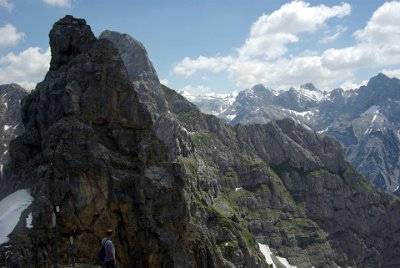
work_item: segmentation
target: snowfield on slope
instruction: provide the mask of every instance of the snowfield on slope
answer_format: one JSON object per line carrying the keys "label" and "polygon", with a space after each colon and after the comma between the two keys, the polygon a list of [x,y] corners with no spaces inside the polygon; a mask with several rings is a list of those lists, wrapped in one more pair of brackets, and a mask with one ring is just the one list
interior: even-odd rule
{"label": "snowfield on slope", "polygon": [[15,192],[9,195],[0,201],[0,245],[9,241],[8,235],[12,232],[19,221],[22,213],[25,209],[29,207],[34,200],[27,189],[23,189]]}
{"label": "snowfield on slope", "polygon": [[290,265],[286,258],[279,257],[274,255],[271,251],[268,245],[258,243],[261,253],[262,252],[266,259],[266,261],[268,264],[273,266],[273,268],[276,268],[277,266],[273,260],[275,257],[278,261],[280,266],[278,267],[293,268],[297,268],[297,266],[294,266]]}

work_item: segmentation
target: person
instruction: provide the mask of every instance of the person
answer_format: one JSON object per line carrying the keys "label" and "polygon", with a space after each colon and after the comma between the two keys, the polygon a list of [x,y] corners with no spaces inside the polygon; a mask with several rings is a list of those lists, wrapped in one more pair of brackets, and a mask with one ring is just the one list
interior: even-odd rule
{"label": "person", "polygon": [[116,263],[115,252],[115,248],[111,240],[111,239],[113,235],[113,231],[112,229],[108,229],[106,233],[106,237],[103,238],[101,244],[102,247],[104,244],[105,250],[105,267],[108,268],[116,268]]}

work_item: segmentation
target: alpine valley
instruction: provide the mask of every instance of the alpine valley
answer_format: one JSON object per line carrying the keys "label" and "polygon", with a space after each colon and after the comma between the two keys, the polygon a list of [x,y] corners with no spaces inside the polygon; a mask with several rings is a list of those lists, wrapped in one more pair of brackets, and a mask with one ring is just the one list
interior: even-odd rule
{"label": "alpine valley", "polygon": [[388,77],[381,73],[369,80],[368,85],[352,90],[345,90],[337,88],[329,92],[319,90],[313,84],[308,83],[297,88],[291,88],[287,91],[276,91],[262,85],[258,85],[234,95],[224,95],[190,96],[182,92],[185,96],[198,106],[204,113],[213,114],[223,119],[233,125],[240,124],[263,124],[276,119],[291,118],[296,122],[325,136],[333,137],[341,143],[345,151],[345,158],[378,189],[399,195],[400,173],[400,105],[400,80]]}
{"label": "alpine valley", "polygon": [[[261,86],[239,93],[233,103],[206,104],[233,124],[204,113],[180,94],[162,85],[143,45],[128,35],[106,30],[97,38],[83,19],[66,16],[55,23],[49,34],[52,57],[49,72],[29,95],[16,85],[1,86],[1,137],[6,144],[9,156],[2,159],[3,169],[0,186],[1,264],[10,267],[51,267],[57,263],[66,265],[73,259],[80,263],[95,264],[99,241],[108,227],[115,230],[114,242],[120,267],[384,267],[400,267],[400,198],[376,189],[346,161],[340,143],[328,135],[333,135],[347,146],[347,159],[360,159],[357,168],[372,169],[377,175],[383,172],[377,158],[398,157],[398,134],[395,130],[398,81],[379,75],[357,91],[346,92],[338,89],[324,95],[310,84],[278,94]],[[376,175],[375,183],[382,188],[393,191],[398,183],[385,181],[392,176],[380,177]],[[399,165],[392,163],[383,170],[393,172]],[[363,162],[375,158],[376,164],[373,168]],[[20,109],[21,121],[12,117]],[[383,155],[374,154],[376,149],[385,150]],[[324,131],[324,137],[309,129]],[[365,159],[361,160],[357,153],[365,152]],[[265,121],[263,124],[235,124]]]}

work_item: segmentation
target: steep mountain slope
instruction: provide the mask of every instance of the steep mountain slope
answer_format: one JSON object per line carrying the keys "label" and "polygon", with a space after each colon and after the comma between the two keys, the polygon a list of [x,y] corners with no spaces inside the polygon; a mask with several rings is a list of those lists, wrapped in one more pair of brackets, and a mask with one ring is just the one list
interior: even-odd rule
{"label": "steep mountain slope", "polygon": [[[10,241],[2,247],[13,252],[12,265],[27,267],[44,267],[54,264],[57,240],[60,263],[67,263],[70,236],[75,235],[76,258],[81,262],[95,262],[93,248],[105,229],[114,228],[116,232],[115,242],[120,264],[125,267],[268,267],[257,243],[269,245],[275,255],[282,256],[298,267],[395,267],[400,265],[397,254],[400,249],[400,201],[388,194],[377,192],[345,161],[339,143],[329,137],[321,137],[289,119],[274,121],[264,125],[230,126],[214,116],[202,114],[197,107],[172,90],[161,86],[144,49],[139,42],[126,35],[107,31],[97,40],[84,20],[67,16],[54,24],[50,34],[52,53],[51,67],[46,77],[22,103],[22,118],[26,131],[10,143],[11,161],[6,165],[4,183],[0,187],[0,199],[20,189],[29,189],[34,201],[21,215],[21,220],[10,235]],[[51,228],[53,205],[60,205],[56,229]],[[32,228],[26,228],[25,219],[32,213]],[[129,64],[139,58],[143,64]],[[158,100],[166,105],[158,108]]]}
{"label": "steep mountain slope", "polygon": [[[233,126],[226,125],[213,116],[201,114],[194,106],[191,110],[171,110],[182,122],[196,145],[196,160],[200,158],[204,161],[191,163],[192,170],[202,170],[201,176],[209,176],[204,170],[203,164],[207,165],[219,182],[222,192],[214,201],[214,205],[220,213],[248,226],[249,231],[257,237],[257,241],[267,244],[276,251],[277,255],[288,257],[290,262],[300,267],[350,266],[363,267],[392,267],[398,261],[390,247],[397,247],[399,239],[399,226],[396,220],[399,216],[399,201],[386,194],[377,192],[355,171],[345,162],[339,144],[328,137],[323,138],[288,119],[271,122],[265,125]],[[171,106],[175,103],[181,103],[185,100],[173,91],[166,89],[168,99]],[[381,222],[387,227],[382,229]]]}
{"label": "steep mountain slope", "polygon": [[[398,189],[400,182],[400,126],[398,116],[400,109],[400,81],[396,79],[390,79],[382,73],[371,79],[367,85],[357,90],[344,91],[343,89],[335,89],[328,93],[319,91],[311,83],[279,93],[260,85],[244,91],[240,92],[234,103],[222,113],[216,115],[224,119],[233,125],[240,123],[244,124],[263,123],[288,117],[322,134],[336,138],[344,146],[346,153],[346,158],[360,172],[365,176],[379,189],[394,193]],[[194,102],[201,108],[201,100],[199,99]]]}

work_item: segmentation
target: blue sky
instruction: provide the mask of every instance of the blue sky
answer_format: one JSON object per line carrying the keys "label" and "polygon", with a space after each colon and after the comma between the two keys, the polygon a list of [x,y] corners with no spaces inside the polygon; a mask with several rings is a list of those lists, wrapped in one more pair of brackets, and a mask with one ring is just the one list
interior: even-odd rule
{"label": "blue sky", "polygon": [[15,82],[32,89],[36,83],[42,80],[48,68],[50,53],[48,49],[48,33],[55,21],[67,14],[86,19],[96,35],[107,29],[127,33],[144,44],[161,80],[172,88],[196,94],[215,92],[225,93],[250,87],[259,83],[279,90],[310,82],[322,89],[332,89],[338,87],[355,88],[379,72],[383,72],[392,77],[400,77],[400,1],[279,1],[257,0],[149,0],[145,1],[127,0],[110,1],[96,0],[0,0],[0,84]]}

